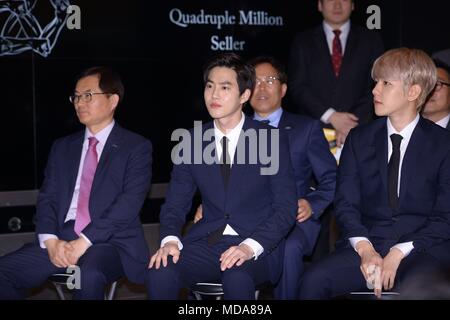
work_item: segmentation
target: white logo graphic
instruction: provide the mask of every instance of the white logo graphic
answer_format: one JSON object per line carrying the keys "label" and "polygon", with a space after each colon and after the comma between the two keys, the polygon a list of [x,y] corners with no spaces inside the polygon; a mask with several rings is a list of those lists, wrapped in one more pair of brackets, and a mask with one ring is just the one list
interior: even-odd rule
{"label": "white logo graphic", "polygon": [[16,55],[30,50],[46,58],[50,54],[56,43],[62,29],[66,24],[70,12],[74,11],[68,0],[49,0],[50,5],[54,8],[54,18],[47,24],[44,27],[33,13],[37,0],[0,0],[0,56],[5,55]]}

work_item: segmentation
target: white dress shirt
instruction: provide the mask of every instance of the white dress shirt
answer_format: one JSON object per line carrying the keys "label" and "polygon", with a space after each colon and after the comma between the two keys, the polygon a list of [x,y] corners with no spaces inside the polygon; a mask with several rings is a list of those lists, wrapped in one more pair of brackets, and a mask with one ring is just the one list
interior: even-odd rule
{"label": "white dress shirt", "polygon": [[[245,120],[245,116],[242,112],[240,122],[229,132],[225,135],[220,130],[217,126],[215,120],[214,123],[215,145],[217,158],[221,160],[222,152],[222,148],[221,141],[223,137],[226,136],[228,140],[228,150],[230,157],[232,167],[239,137]],[[256,241],[250,238],[248,238],[241,242],[241,244],[245,244],[249,246],[252,250],[256,261],[257,257],[264,252],[264,248]],[[166,236],[161,242],[161,248],[169,241],[178,241],[178,246],[179,250],[182,250],[183,246],[179,238],[175,236]],[[228,223],[224,230],[223,235],[239,235]]]}
{"label": "white dress shirt", "polygon": [[[81,176],[83,167],[84,159],[87,152],[89,143],[88,139],[95,136],[98,141],[96,148],[98,159],[99,160],[107,140],[114,126],[115,122],[114,119],[110,124],[100,131],[94,136],[86,127],[84,138],[76,182],[70,206],[68,211],[64,222],[77,219],[76,218],[77,207],[79,194]],[[39,234],[38,236],[41,248],[46,248],[44,241],[54,238],[58,239],[57,235],[51,234]],[[91,241],[82,233],[80,235],[91,245],[92,245]]]}
{"label": "white dress shirt", "polygon": [[[400,145],[400,160],[399,167],[398,184],[397,193],[399,196],[400,192],[401,170],[404,156],[411,137],[414,130],[420,118],[418,113],[413,121],[405,127],[402,131],[398,132],[395,129],[392,125],[389,118],[387,118],[388,158],[388,162],[392,153],[392,143],[390,137],[393,134],[400,134],[403,138]],[[403,253],[405,257],[414,249],[413,242],[411,241],[409,242],[399,243],[395,245],[390,249],[397,248]],[[359,241],[364,240],[370,242],[366,237],[350,237],[349,240],[351,245],[356,251],[356,246]]]}
{"label": "white dress shirt", "polygon": [[[341,43],[342,51],[342,56],[344,56],[347,41],[350,30],[350,19],[339,28],[340,32],[339,38]],[[335,35],[333,31],[334,30],[330,25],[323,21],[323,27],[325,34],[330,54],[332,56],[332,45]],[[331,107],[324,112],[320,119],[323,122],[328,124],[331,116],[336,110]]]}

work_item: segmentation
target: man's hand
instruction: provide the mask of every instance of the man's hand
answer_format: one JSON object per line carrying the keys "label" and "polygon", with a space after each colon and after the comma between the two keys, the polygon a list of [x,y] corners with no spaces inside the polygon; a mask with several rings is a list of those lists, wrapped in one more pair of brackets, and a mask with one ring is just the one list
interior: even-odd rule
{"label": "man's hand", "polygon": [[202,219],[203,215],[202,208],[202,204],[200,204],[197,209],[194,217],[194,223],[195,223]]}
{"label": "man's hand", "polygon": [[374,292],[377,297],[381,297],[381,279],[379,275],[381,275],[383,271],[383,260],[373,247],[368,241],[363,240],[356,243],[356,249],[361,258],[361,263],[360,268],[363,275],[366,281],[370,283],[374,286]]}
{"label": "man's hand", "polygon": [[305,221],[311,217],[312,213],[312,209],[308,201],[304,199],[299,199],[298,202],[298,208],[296,220],[300,223]]}
{"label": "man's hand", "polygon": [[358,117],[351,113],[345,112],[335,112],[330,116],[329,120],[331,124],[336,131],[336,140],[339,147],[345,142],[345,139],[348,134],[350,130],[358,125]]}
{"label": "man's hand", "polygon": [[69,246],[70,244],[74,250],[68,252],[67,256],[69,260],[69,261],[72,265],[76,265],[79,259],[86,251],[90,246],[90,244],[81,236],[77,239],[69,242]]}
{"label": "man's hand", "polygon": [[47,249],[50,260],[56,267],[62,268],[66,268],[71,265],[71,264],[67,255],[74,250],[72,246],[67,242],[59,239],[52,238],[45,241],[44,243]]}
{"label": "man's hand", "polygon": [[252,249],[248,245],[244,244],[240,244],[239,246],[233,246],[228,249],[224,252],[222,254],[220,258],[221,264],[221,271],[232,268],[235,264],[238,266],[242,265],[245,261],[250,260],[254,254]]}
{"label": "man's hand", "polygon": [[180,256],[180,251],[178,247],[178,242],[176,241],[170,241],[166,243],[165,243],[163,247],[159,248],[155,254],[151,257],[148,268],[152,268],[154,265],[156,269],[159,269],[162,261],[162,264],[165,268],[167,265],[167,260],[169,255],[170,255],[174,258],[172,260],[175,265],[178,261]]}
{"label": "man's hand", "polygon": [[383,265],[381,277],[383,286],[385,290],[389,290],[393,288],[397,270],[401,261],[404,256],[403,252],[397,248],[392,248],[387,255],[383,258]]}

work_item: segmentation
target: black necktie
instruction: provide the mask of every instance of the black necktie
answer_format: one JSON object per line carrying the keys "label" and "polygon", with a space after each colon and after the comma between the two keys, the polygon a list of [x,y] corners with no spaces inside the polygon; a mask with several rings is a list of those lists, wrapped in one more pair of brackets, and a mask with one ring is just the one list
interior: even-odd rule
{"label": "black necktie", "polygon": [[[230,175],[231,167],[231,160],[228,150],[228,139],[224,136],[221,140],[222,150],[222,154],[220,162],[220,166],[222,175],[224,182],[225,187],[227,187],[228,181]],[[217,243],[222,237],[226,224],[223,225],[216,230],[212,232],[208,235],[207,241],[209,245],[213,245]]]}
{"label": "black necktie", "polygon": [[392,142],[392,153],[388,165],[388,197],[389,205],[392,209],[396,209],[398,204],[398,178],[399,174],[400,154],[400,145],[403,138],[401,135],[396,134],[392,134],[390,137]]}
{"label": "black necktie", "polygon": [[227,186],[229,177],[230,175],[231,167],[231,163],[230,156],[228,150],[228,139],[224,136],[221,141],[222,149],[222,154],[220,164],[222,175],[222,176],[224,180],[225,187]]}

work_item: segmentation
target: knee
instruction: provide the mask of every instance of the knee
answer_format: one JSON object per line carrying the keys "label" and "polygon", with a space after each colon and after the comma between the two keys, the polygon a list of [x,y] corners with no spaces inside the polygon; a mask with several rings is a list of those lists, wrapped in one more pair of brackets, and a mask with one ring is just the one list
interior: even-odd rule
{"label": "knee", "polygon": [[288,257],[293,257],[304,256],[305,254],[305,250],[304,245],[300,239],[292,237],[288,237],[285,242],[285,256]]}
{"label": "knee", "polygon": [[222,273],[222,284],[225,288],[228,286],[242,286],[245,284],[249,285],[254,285],[253,279],[251,275],[247,272],[241,268],[237,267],[230,269],[228,269]]}
{"label": "knee", "polygon": [[82,268],[81,271],[81,278],[80,276],[81,282],[81,286],[83,287],[86,285],[92,286],[92,284],[99,284],[106,285],[107,283],[106,277],[104,273],[100,270],[96,268]]}

